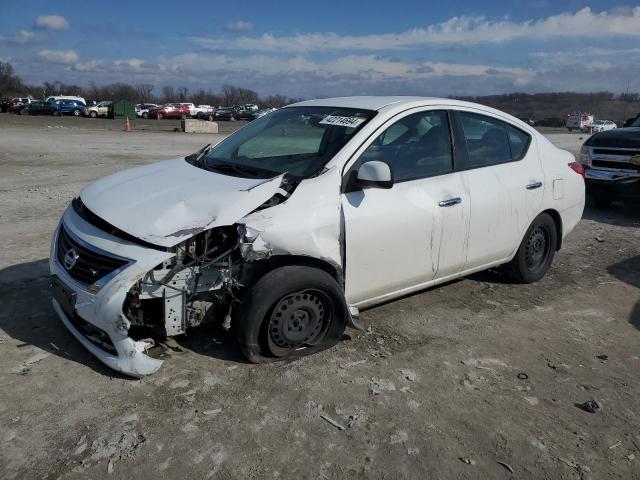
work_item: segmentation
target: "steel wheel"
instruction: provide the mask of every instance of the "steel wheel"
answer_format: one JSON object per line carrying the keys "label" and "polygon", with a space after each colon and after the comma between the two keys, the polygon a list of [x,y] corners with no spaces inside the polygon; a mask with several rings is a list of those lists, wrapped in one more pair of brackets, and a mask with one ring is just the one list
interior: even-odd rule
{"label": "steel wheel", "polygon": [[525,251],[525,259],[527,268],[533,273],[537,272],[546,264],[551,246],[550,241],[550,235],[547,229],[542,226],[538,226],[530,233]]}
{"label": "steel wheel", "polygon": [[317,290],[303,290],[283,297],[275,306],[271,314],[268,324],[268,346],[272,354],[279,357],[287,355],[293,350],[307,346],[314,346],[322,341],[331,322],[333,314],[330,300],[324,293]]}

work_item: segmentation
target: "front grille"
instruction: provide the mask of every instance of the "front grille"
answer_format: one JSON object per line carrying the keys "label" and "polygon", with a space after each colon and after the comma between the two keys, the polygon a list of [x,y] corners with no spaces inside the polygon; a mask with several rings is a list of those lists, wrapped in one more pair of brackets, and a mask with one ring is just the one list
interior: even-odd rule
{"label": "front grille", "polygon": [[628,156],[633,156],[640,155],[640,150],[629,149],[625,150],[614,149],[598,148],[593,148],[593,155],[605,155]]}
{"label": "front grille", "polygon": [[595,167],[615,169],[622,169],[636,171],[640,171],[640,165],[636,165],[630,162],[615,161],[603,160],[592,160],[592,166]]}
{"label": "front grille", "polygon": [[[85,285],[90,285],[116,270],[122,267],[128,263],[127,261],[102,254],[85,247],[73,239],[62,225],[59,232],[56,253],[58,261],[67,271],[70,276],[77,281]],[[72,258],[74,251],[76,258],[75,264],[71,268],[67,268],[70,262],[65,263],[65,258],[68,254]]]}

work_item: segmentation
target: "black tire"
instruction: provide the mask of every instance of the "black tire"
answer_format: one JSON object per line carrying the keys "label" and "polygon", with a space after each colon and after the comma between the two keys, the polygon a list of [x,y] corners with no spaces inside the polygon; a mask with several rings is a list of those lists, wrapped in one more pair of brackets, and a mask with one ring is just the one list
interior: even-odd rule
{"label": "black tire", "polygon": [[90,111],[89,116],[92,118],[97,118],[98,115],[96,111]]}
{"label": "black tire", "polygon": [[346,326],[347,310],[343,293],[339,285],[327,272],[315,268],[300,266],[286,266],[274,269],[263,276],[249,289],[239,308],[238,314],[232,323],[233,332],[243,354],[251,363],[263,363],[294,359],[315,353],[333,346],[341,339]]}
{"label": "black tire", "polygon": [[149,112],[143,112],[142,114],[142,118],[144,119],[148,119],[149,114],[147,113]]}
{"label": "black tire", "polygon": [[21,109],[18,111],[19,115],[26,115],[28,113],[28,109]]}
{"label": "black tire", "polygon": [[79,109],[74,109],[72,113],[73,113],[73,115],[77,117],[80,116],[81,112]]}
{"label": "black tire", "polygon": [[553,260],[555,254],[557,243],[557,229],[554,221],[550,215],[543,213],[535,218],[526,233],[518,249],[514,258],[504,267],[505,273],[515,281],[521,283],[533,283],[542,279],[548,270]]}
{"label": "black tire", "polygon": [[613,197],[610,195],[600,193],[598,194],[591,194],[592,201],[594,206],[599,209],[604,209],[610,207],[613,201]]}
{"label": "black tire", "polygon": [[211,115],[208,115],[207,120],[211,122],[215,120],[214,119],[213,115],[209,114]]}
{"label": "black tire", "polygon": [[61,116],[61,112],[58,110],[54,110],[52,114],[54,116]]}
{"label": "black tire", "polygon": [[159,119],[160,120],[164,118],[163,114],[159,114],[161,113],[157,114],[157,119]]}

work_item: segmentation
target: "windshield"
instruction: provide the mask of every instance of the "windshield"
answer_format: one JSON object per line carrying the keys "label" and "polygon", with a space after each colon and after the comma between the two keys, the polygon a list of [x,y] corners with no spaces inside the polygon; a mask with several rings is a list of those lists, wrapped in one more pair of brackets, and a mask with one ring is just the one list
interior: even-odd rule
{"label": "windshield", "polygon": [[291,107],[281,109],[259,118],[223,141],[210,150],[201,165],[204,168],[230,175],[260,178],[270,178],[283,173],[301,177],[309,177],[319,172],[324,166],[351,138],[360,129],[376,114],[372,111],[346,108],[324,107]]}

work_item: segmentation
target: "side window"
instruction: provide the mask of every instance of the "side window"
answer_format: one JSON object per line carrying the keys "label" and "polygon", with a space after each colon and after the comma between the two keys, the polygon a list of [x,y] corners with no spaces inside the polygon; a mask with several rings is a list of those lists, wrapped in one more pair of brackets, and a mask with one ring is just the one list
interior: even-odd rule
{"label": "side window", "polygon": [[518,160],[522,159],[525,155],[528,148],[531,137],[526,133],[510,125],[507,125],[507,131],[513,160]]}
{"label": "side window", "polygon": [[452,172],[452,151],[448,119],[446,111],[428,111],[414,114],[404,117],[389,127],[381,134],[375,140],[363,153],[360,158],[360,163],[376,160],[385,162],[390,166],[395,182],[411,180],[439,175]]}
{"label": "side window", "polygon": [[467,163],[461,167],[466,169],[483,167],[508,162],[512,160],[510,143],[508,137],[505,123],[496,119],[482,115],[466,112],[457,112],[461,122],[463,133],[466,143],[468,155]]}

